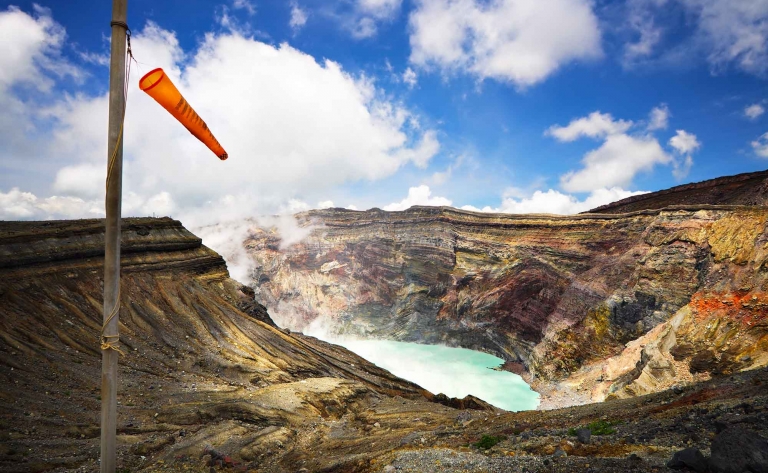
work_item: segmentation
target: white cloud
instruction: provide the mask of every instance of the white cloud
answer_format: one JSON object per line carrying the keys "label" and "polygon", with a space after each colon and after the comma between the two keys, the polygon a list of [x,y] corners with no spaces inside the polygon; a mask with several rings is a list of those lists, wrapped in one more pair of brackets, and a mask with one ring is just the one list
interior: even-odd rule
{"label": "white cloud", "polygon": [[399,12],[401,6],[402,0],[357,0],[357,4],[360,11],[370,15],[378,19],[385,19],[390,18]]}
{"label": "white cloud", "polygon": [[0,93],[14,84],[47,92],[54,83],[50,76],[61,77],[67,76],[82,77],[82,72],[60,57],[60,52],[66,37],[65,30],[51,18],[49,10],[35,5],[35,15],[31,16],[15,7],[11,6],[5,11],[0,11]]}
{"label": "white cloud", "polygon": [[423,134],[421,139],[417,146],[415,147],[401,149],[397,154],[401,161],[406,162],[411,162],[416,166],[420,168],[426,168],[431,158],[438,153],[440,146],[439,141],[434,130],[429,130]]}
{"label": "white cloud", "polygon": [[662,130],[667,128],[668,124],[669,118],[671,114],[667,105],[662,103],[660,106],[653,108],[650,114],[649,118],[649,122],[647,128],[649,131]]}
{"label": "white cloud", "polygon": [[39,219],[57,219],[95,217],[103,216],[102,203],[87,202],[82,199],[68,196],[53,196],[46,198],[39,198],[30,192],[22,192],[18,188],[14,188],[5,193],[0,190],[0,220]]}
{"label": "white cloud", "polygon": [[661,38],[661,29],[652,23],[638,23],[635,28],[638,32],[639,36],[638,40],[633,43],[629,43],[625,45],[625,64],[630,64],[637,58],[647,56],[651,54],[654,48],[659,42]]}
{"label": "white cloud", "polygon": [[597,19],[592,9],[592,2],[587,0],[496,0],[489,2],[477,0],[418,0],[409,20],[410,27],[411,63],[424,68],[435,66],[447,73],[467,71],[480,79],[490,78],[515,84],[520,87],[530,86],[543,80],[563,65],[574,61],[598,58],[602,55],[600,32]]}
{"label": "white cloud", "polygon": [[[413,114],[377,89],[369,79],[348,74],[334,61],[317,62],[314,58],[287,45],[271,46],[232,32],[206,35],[197,51],[183,52],[174,34],[151,23],[133,35],[134,48],[142,51],[142,61],[162,66],[230,154],[230,159],[222,163],[149,97],[136,91],[137,76],[133,76],[126,119],[124,193],[134,193],[136,204],[124,207],[127,212],[174,212],[199,224],[217,220],[225,214],[231,217],[296,210],[290,202],[317,199],[329,190],[346,182],[383,179],[409,163],[424,168],[440,148],[435,130],[413,130]],[[58,163],[54,184],[56,192],[90,201],[103,199],[106,105],[106,95],[92,97],[76,95],[52,102],[46,112],[54,124],[39,162]],[[0,122],[9,111],[0,110]],[[243,107],[244,97],[253,106]],[[216,72],[226,68],[228,75]]]}
{"label": "white cloud", "polygon": [[624,47],[624,54],[622,62],[625,67],[631,67],[641,60],[651,55],[659,44],[663,36],[663,28],[656,23],[655,15],[660,11],[660,7],[664,7],[667,2],[666,0],[628,0],[626,4],[627,6],[627,17],[625,30],[630,31],[636,34],[636,39],[632,42],[626,43]]}
{"label": "white cloud", "polygon": [[430,188],[426,185],[421,185],[419,186],[409,188],[408,195],[404,199],[399,202],[393,203],[383,207],[383,210],[390,211],[398,211],[405,210],[415,205],[430,206],[452,206],[452,201],[443,197],[436,196],[432,196]]}
{"label": "white cloud", "polygon": [[674,177],[678,180],[681,180],[686,177],[689,173],[693,165],[693,159],[691,155],[686,155],[680,160],[675,160],[673,163],[673,168],[672,172]]}
{"label": "white cloud", "polygon": [[331,12],[330,16],[340,22],[343,28],[349,31],[353,38],[358,39],[364,39],[373,37],[377,35],[381,24],[393,21],[399,13],[401,8],[402,0],[351,0],[337,3],[337,8],[326,9],[326,12]]}
{"label": "white cloud", "polygon": [[89,63],[96,65],[105,67],[109,66],[110,58],[107,53],[81,52],[80,51],[79,55],[82,60]]}
{"label": "white cloud", "polygon": [[376,35],[378,31],[375,21],[369,17],[362,17],[357,20],[351,32],[353,37],[357,39],[363,39],[372,37]]}
{"label": "white cloud", "polygon": [[766,133],[762,135],[756,140],[750,143],[756,155],[762,158],[768,158],[768,133]]}
{"label": "white cloud", "polygon": [[673,174],[676,179],[680,180],[687,176],[693,164],[693,159],[691,155],[699,149],[701,145],[696,136],[683,130],[677,130],[675,135],[669,140],[669,144],[675,151],[680,158],[673,161]]}
{"label": "white cloud", "polygon": [[15,187],[21,183],[14,178],[15,173],[26,172],[27,181],[33,181],[36,187],[49,184],[45,181],[49,176],[51,164],[40,158],[44,155],[50,117],[48,111],[51,105],[61,98],[53,88],[57,82],[80,81],[86,74],[63,58],[61,51],[65,43],[66,31],[52,19],[48,10],[35,6],[33,14],[28,14],[15,7],[0,11],[0,182],[0,186]]}
{"label": "white cloud", "polygon": [[749,106],[745,107],[744,112],[745,117],[751,120],[755,120],[761,116],[765,113],[765,108],[760,104],[755,103]]}
{"label": "white cloud", "polygon": [[555,125],[550,128],[544,133],[553,137],[562,142],[570,142],[582,137],[601,138],[612,135],[624,133],[633,125],[633,121],[616,120],[609,114],[603,114],[598,111],[592,113],[588,116],[572,120],[567,126],[563,127]]}
{"label": "white cloud", "polygon": [[327,200],[325,201],[318,202],[318,203],[316,208],[321,209],[334,208],[335,206],[332,200]]}
{"label": "white cloud", "polygon": [[467,160],[467,156],[462,154],[456,157],[450,165],[443,171],[439,171],[432,174],[426,181],[429,185],[439,186],[445,184],[452,176],[455,171],[463,166]]}
{"label": "white cloud", "polygon": [[233,0],[233,9],[241,9],[246,11],[250,15],[254,15],[256,12],[256,8],[253,3],[249,0]]}
{"label": "white cloud", "polygon": [[681,130],[669,141],[669,146],[679,155],[680,159],[675,159],[662,147],[657,138],[653,135],[654,131],[667,128],[671,113],[666,105],[662,104],[651,111],[645,131],[630,132],[634,124],[630,121],[616,120],[609,114],[594,112],[586,117],[572,120],[568,126],[552,126],[545,133],[562,142],[570,142],[582,137],[588,137],[604,140],[600,147],[586,153],[582,161],[582,169],[568,172],[560,177],[560,184],[563,189],[570,192],[588,192],[603,188],[627,188],[639,172],[650,171],[658,164],[672,164],[674,176],[679,179],[687,175],[693,163],[691,156],[700,146],[696,136]]}
{"label": "white cloud", "polygon": [[[675,66],[696,56],[704,57],[710,65],[713,72],[717,73],[734,66],[746,72],[764,77],[768,71],[768,3],[764,0],[626,0],[624,30],[632,32],[633,36],[624,46],[623,66],[633,67],[639,64],[649,64],[656,60],[668,66]],[[675,11],[682,6],[686,25],[675,24],[671,13]],[[673,29],[673,34],[665,34],[665,29]]]}
{"label": "white cloud", "polygon": [[486,207],[482,209],[478,209],[472,206],[465,206],[461,209],[477,211],[518,214],[541,213],[567,215],[579,213],[632,196],[647,193],[646,191],[629,191],[617,187],[596,189],[582,201],[572,195],[562,193],[556,190],[550,189],[546,191],[537,190],[528,197],[519,197],[505,196],[499,208]]}
{"label": "white cloud", "polygon": [[161,192],[148,198],[143,204],[141,209],[143,214],[147,215],[166,216],[170,216],[177,208],[172,196],[167,192]]}
{"label": "white cloud", "polygon": [[669,141],[670,146],[674,148],[679,154],[689,154],[699,149],[701,145],[696,136],[683,130],[677,130],[675,135]]}
{"label": "white cloud", "polygon": [[624,134],[607,136],[605,141],[598,149],[588,152],[582,160],[584,166],[582,170],[569,172],[562,176],[560,180],[562,188],[570,192],[585,192],[606,187],[625,187],[629,185],[637,173],[643,171],[649,171],[657,164],[668,164],[673,160],[662,148],[656,138],[649,136],[631,136]]}
{"label": "white cloud", "polygon": [[298,31],[306,24],[308,17],[307,13],[303,9],[299,7],[297,3],[291,3],[291,15],[289,25],[294,31]]}
{"label": "white cloud", "polygon": [[660,42],[662,35],[661,29],[651,22],[638,23],[635,27],[638,32],[639,36],[638,40],[633,43],[629,43],[625,45],[625,49],[624,62],[625,66],[631,66],[635,60],[651,55],[655,46]]}
{"label": "white cloud", "polygon": [[571,195],[567,195],[551,189],[546,192],[537,191],[529,198],[517,200],[510,198],[504,200],[501,207],[502,212],[509,213],[532,213],[573,214],[583,212],[630,196],[644,194],[644,191],[635,192],[627,191],[617,187],[609,188],[603,188],[592,191],[588,197],[581,201]]}
{"label": "white cloud", "polygon": [[403,72],[402,78],[403,82],[411,89],[417,85],[418,77],[415,71],[409,67]]}
{"label": "white cloud", "polygon": [[716,71],[733,63],[746,72],[763,75],[768,71],[768,3],[764,0],[678,0],[697,16],[698,39],[708,51],[708,60]]}

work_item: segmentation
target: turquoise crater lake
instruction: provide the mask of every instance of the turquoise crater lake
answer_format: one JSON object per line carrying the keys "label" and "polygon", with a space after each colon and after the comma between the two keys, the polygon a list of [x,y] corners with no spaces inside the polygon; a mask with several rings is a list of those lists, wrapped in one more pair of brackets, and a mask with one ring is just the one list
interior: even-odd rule
{"label": "turquoise crater lake", "polygon": [[537,408],[540,396],[528,386],[520,376],[509,372],[491,369],[499,366],[502,362],[500,358],[486,353],[460,348],[381,340],[334,340],[331,342],[341,345],[368,360],[400,377],[413,382],[434,393],[443,393],[451,397],[462,398],[467,395],[471,394],[497,407],[511,411],[531,410]]}

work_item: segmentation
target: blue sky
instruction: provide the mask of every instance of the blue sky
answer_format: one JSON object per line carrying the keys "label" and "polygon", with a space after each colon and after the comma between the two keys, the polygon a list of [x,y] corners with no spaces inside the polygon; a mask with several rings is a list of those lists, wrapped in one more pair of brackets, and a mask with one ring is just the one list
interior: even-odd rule
{"label": "blue sky", "polygon": [[[401,209],[413,204],[449,205],[487,211],[574,213],[640,192],[721,176],[765,169],[768,162],[768,0],[430,0],[162,1],[129,0],[128,22],[133,31],[135,56],[126,122],[124,215],[169,214],[199,225],[325,206]],[[66,218],[100,216],[106,155],[106,96],[111,2],[73,0],[0,3],[0,113],[0,219]],[[220,162],[136,87],[137,77],[155,67],[163,67],[229,151],[230,160]]]}

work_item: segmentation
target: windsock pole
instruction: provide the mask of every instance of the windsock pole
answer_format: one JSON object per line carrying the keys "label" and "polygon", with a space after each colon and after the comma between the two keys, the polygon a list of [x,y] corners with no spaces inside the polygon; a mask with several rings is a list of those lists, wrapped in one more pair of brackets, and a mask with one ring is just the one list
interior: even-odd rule
{"label": "windsock pole", "polygon": [[103,313],[104,323],[101,340],[102,362],[101,393],[101,446],[100,469],[101,473],[114,473],[116,469],[116,437],[118,370],[118,360],[119,352],[116,346],[118,331],[118,319],[120,300],[120,253],[122,174],[122,139],[125,104],[125,74],[127,21],[127,0],[113,0],[112,7],[109,98],[108,148],[106,195],[105,205],[106,210],[104,281]]}

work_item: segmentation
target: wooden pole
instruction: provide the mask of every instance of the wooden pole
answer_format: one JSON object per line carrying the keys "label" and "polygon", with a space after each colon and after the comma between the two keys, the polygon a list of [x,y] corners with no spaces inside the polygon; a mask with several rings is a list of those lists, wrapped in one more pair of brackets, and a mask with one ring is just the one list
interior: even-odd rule
{"label": "wooden pole", "polygon": [[[118,335],[118,315],[108,320],[110,314],[120,303],[120,258],[122,173],[122,128],[125,106],[125,76],[127,0],[113,0],[112,9],[110,75],[109,90],[108,159],[107,165],[108,171],[105,206],[106,210],[104,280],[104,319],[105,325],[102,336],[113,337]],[[101,418],[101,473],[114,473],[116,469],[116,438],[118,371],[118,353],[115,349],[105,348],[102,343]],[[114,163],[110,162],[114,155]],[[114,341],[114,337],[106,339]]]}

